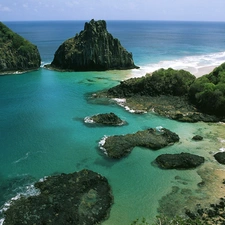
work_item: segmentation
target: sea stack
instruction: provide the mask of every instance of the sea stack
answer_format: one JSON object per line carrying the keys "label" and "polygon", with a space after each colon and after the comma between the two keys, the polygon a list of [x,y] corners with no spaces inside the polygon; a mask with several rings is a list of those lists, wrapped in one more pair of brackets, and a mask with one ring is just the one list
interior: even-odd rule
{"label": "sea stack", "polygon": [[41,59],[37,46],[34,45],[19,35],[15,33],[7,27],[7,26],[0,22],[0,74],[5,74],[9,73],[22,72],[33,70],[35,70],[39,68],[41,63]]}
{"label": "sea stack", "polygon": [[113,37],[107,30],[106,26],[106,22],[103,20],[96,21],[93,19],[88,23],[87,21],[84,26],[84,30],[82,31],[74,37],[67,40],[61,45],[55,53],[54,58],[51,64],[46,66],[53,69],[69,71],[102,71],[114,69],[122,70],[127,69],[140,68],[135,66],[132,55],[132,53],[128,52],[121,44],[119,40]]}

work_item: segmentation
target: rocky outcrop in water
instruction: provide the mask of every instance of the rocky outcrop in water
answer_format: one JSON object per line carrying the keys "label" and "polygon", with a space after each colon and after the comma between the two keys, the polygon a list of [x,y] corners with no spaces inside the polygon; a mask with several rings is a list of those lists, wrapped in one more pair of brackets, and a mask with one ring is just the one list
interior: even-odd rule
{"label": "rocky outcrop in water", "polygon": [[100,147],[104,152],[105,154],[111,158],[116,158],[118,159],[125,156],[131,152],[133,148],[137,146],[142,147],[151,148],[149,149],[156,150],[165,147],[179,141],[179,136],[176,134],[165,128],[159,128],[155,129],[151,128],[143,131],[139,131],[133,134],[121,135],[110,136],[100,141]]}
{"label": "rocky outcrop in water", "polygon": [[100,124],[110,126],[117,126],[122,125],[126,122],[122,120],[117,116],[117,115],[111,112],[111,113],[100,114],[94,115],[90,117],[85,117],[84,121],[86,122],[84,123],[95,124]]}
{"label": "rocky outcrop in water", "polygon": [[[131,109],[136,112],[141,110],[148,111],[152,111],[160,115],[176,120],[184,122],[199,122],[197,121],[212,122],[225,121],[224,106],[225,101],[224,94],[224,83],[221,81],[224,79],[225,63],[224,63],[213,72],[200,78],[196,79],[193,75],[186,71],[182,70],[173,70],[172,68],[166,69],[160,69],[152,73],[142,77],[137,78],[133,78],[120,82],[120,84],[105,91],[100,92],[94,95],[95,98],[99,97],[118,98],[126,98],[126,102],[122,105]],[[201,101],[207,103],[207,109],[205,109]],[[217,111],[214,106],[216,101],[218,104]],[[195,96],[202,96],[196,100]],[[209,94],[210,99],[206,98]],[[221,76],[217,75],[221,73]],[[208,103],[209,99],[211,103]]]}
{"label": "rocky outcrop in water", "polygon": [[2,23],[0,21],[0,74],[4,74],[16,72],[21,72],[38,69],[40,67],[41,61],[40,55],[38,50],[37,47],[19,35],[15,33]]}
{"label": "rocky outcrop in water", "polygon": [[64,174],[48,177],[42,182],[35,183],[35,187],[40,190],[40,194],[35,196],[31,196],[27,198],[23,197],[13,201],[9,208],[5,213],[5,218],[4,225],[33,224],[46,224],[63,225],[61,224],[70,225],[82,225],[84,224],[89,225],[98,224],[102,221],[105,220],[109,213],[113,200],[110,187],[106,178],[90,170],[82,170],[82,171],[69,174]]}
{"label": "rocky outcrop in water", "polygon": [[70,71],[101,71],[113,69],[128,69],[139,68],[133,63],[132,53],[127,52],[118,39],[114,38],[107,30],[106,26],[106,22],[103,20],[96,21],[92,19],[89,23],[85,22],[84,30],[82,31],[74,37],[67,40],[61,45],[55,53],[55,55],[51,65],[46,66],[55,69]]}
{"label": "rocky outcrop in water", "polygon": [[220,164],[225,164],[225,152],[219,152],[215,154],[214,157]]}
{"label": "rocky outcrop in water", "polygon": [[196,135],[192,137],[192,140],[197,141],[199,141],[203,140],[203,137],[199,135]]}
{"label": "rocky outcrop in water", "polygon": [[178,154],[163,154],[159,156],[156,158],[156,162],[161,168],[168,169],[188,169],[195,168],[204,163],[204,157],[188,153],[182,153]]}

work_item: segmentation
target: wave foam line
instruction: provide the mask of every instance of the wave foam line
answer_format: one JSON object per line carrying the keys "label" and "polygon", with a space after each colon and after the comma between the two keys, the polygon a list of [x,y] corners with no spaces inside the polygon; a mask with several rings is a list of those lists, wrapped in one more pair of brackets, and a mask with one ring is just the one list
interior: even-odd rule
{"label": "wave foam line", "polygon": [[15,164],[27,159],[29,156],[30,152],[27,152],[25,156],[20,158],[20,159],[17,160],[13,162]]}
{"label": "wave foam line", "polygon": [[[6,202],[0,210],[0,214],[4,213],[10,206],[12,203],[14,201],[22,197],[38,196],[40,194],[40,190],[34,187],[33,183],[32,185],[30,185],[26,187],[26,191],[25,192],[17,193],[17,195],[9,200],[9,201]],[[4,218],[1,218],[0,221],[0,225],[2,225],[4,222]]]}
{"label": "wave foam line", "polygon": [[95,123],[93,119],[90,119],[92,118],[88,116],[84,118],[84,122],[86,123],[90,123],[91,124]]}
{"label": "wave foam line", "polygon": [[105,148],[103,147],[105,143],[107,138],[109,137],[105,135],[104,136],[99,142],[99,146],[101,150],[102,150],[105,155],[109,155],[108,154]]}
{"label": "wave foam line", "polygon": [[224,52],[220,52],[208,54],[200,55],[196,55],[184,57],[172,60],[166,60],[160,61],[157,63],[148,64],[142,67],[138,70],[132,70],[132,77],[136,77],[143,76],[147,73],[151,73],[162,68],[166,69],[171,68],[179,70],[182,69],[189,71],[189,72],[198,77],[209,73],[216,67],[220,65],[225,62],[225,50]]}

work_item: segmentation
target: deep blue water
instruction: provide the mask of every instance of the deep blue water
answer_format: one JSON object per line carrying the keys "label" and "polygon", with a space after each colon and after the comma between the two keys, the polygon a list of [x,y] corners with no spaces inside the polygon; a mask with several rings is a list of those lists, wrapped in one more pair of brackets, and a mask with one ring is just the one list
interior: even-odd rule
{"label": "deep blue water", "polygon": [[[115,37],[119,39],[124,47],[133,54],[134,59],[137,65],[143,65],[151,63],[156,63],[162,60],[168,60],[197,55],[203,55],[213,53],[224,52],[225,46],[225,23],[221,22],[186,22],[164,21],[107,21],[107,29]],[[5,22],[12,29],[37,45],[41,54],[43,62],[48,62],[52,60],[55,51],[62,42],[78,33],[83,29],[85,21],[45,21],[39,22]]]}
{"label": "deep blue water", "polygon": [[[161,67],[190,68],[194,71],[206,66],[216,66],[225,61],[225,23],[177,22],[147,21],[107,21],[108,31],[121,41],[122,45],[129,51],[133,53],[134,60],[137,65],[142,66],[140,70],[115,71],[99,72],[56,72],[41,68],[37,71],[16,75],[0,76],[0,205],[18,193],[26,190],[28,184],[43,177],[62,172],[67,173],[76,171],[86,168],[96,171],[107,177],[112,188],[115,200],[109,219],[104,224],[112,225],[117,224],[128,224],[137,218],[147,217],[150,221],[157,215],[158,200],[170,191],[172,186],[180,184],[173,178],[178,175],[182,178],[190,178],[185,188],[195,189],[201,180],[196,170],[184,171],[166,171],[155,167],[152,163],[157,156],[163,153],[188,151],[203,155],[208,159],[208,163],[212,162],[212,151],[217,151],[224,147],[225,134],[223,125],[212,125],[203,123],[189,124],[176,122],[153,114],[138,115],[129,113],[119,106],[105,102],[101,104],[89,101],[89,94],[118,84],[120,80],[133,76],[139,76]],[[107,159],[98,148],[98,143],[104,135],[125,134],[155,126],[163,126],[179,134],[181,138],[180,143],[155,152],[141,148],[135,148],[129,156],[124,159],[117,161]],[[85,21],[43,21],[41,22],[5,22],[11,29],[38,46],[43,64],[51,62],[55,51],[62,42],[80,32],[83,28]],[[84,117],[104,112],[113,112],[129,123],[122,127],[95,127],[87,126],[83,121]],[[190,141],[194,134],[201,134],[206,137],[203,143],[194,143]]]}

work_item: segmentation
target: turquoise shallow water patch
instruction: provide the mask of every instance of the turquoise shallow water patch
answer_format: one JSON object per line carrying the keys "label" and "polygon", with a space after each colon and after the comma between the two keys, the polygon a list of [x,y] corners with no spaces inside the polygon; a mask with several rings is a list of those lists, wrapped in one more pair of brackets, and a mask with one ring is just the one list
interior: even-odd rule
{"label": "turquoise shallow water patch", "polygon": [[[215,132],[216,126],[220,127],[224,125],[210,125],[202,123],[191,124],[178,122],[152,114],[131,114],[123,108],[114,104],[96,104],[88,99],[90,93],[107,88],[112,84],[118,83],[119,73],[87,73],[61,73],[41,69],[36,72],[13,76],[2,77],[1,84],[1,136],[0,148],[1,150],[0,165],[1,176],[5,179],[28,175],[37,180],[43,177],[62,172],[68,173],[86,168],[98,172],[106,177],[111,185],[115,199],[109,219],[104,224],[128,224],[137,218],[142,217],[153,218],[157,215],[158,200],[171,191],[172,186],[183,185],[174,178],[179,175],[183,179],[188,178],[186,188],[194,188],[201,180],[196,170],[186,171],[167,171],[157,168],[153,162],[158,155],[164,153],[176,153],[184,151],[193,152],[210,158],[210,145],[218,149],[222,143],[216,140]],[[107,158],[98,147],[98,143],[104,135],[111,135],[132,133],[152,127],[165,127],[179,134],[181,142],[157,151],[141,148],[136,148],[126,157],[120,160],[112,160]],[[125,126],[113,127],[91,127],[86,125],[83,120],[85,116],[109,112],[113,112],[129,123]],[[200,134],[206,137],[203,142],[194,142],[190,140],[195,134]],[[224,138],[222,133],[220,138]]]}

